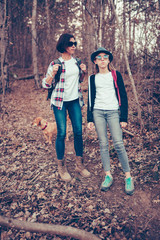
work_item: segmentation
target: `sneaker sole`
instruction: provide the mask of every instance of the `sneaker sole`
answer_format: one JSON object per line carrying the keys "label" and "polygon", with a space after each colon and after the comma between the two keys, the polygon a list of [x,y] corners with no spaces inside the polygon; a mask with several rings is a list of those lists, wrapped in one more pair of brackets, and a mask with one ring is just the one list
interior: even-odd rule
{"label": "sneaker sole", "polygon": [[126,194],[129,195],[133,195],[134,191],[134,190],[130,192],[125,191]]}
{"label": "sneaker sole", "polygon": [[113,183],[113,180],[111,184],[109,187],[101,187],[101,191],[105,191],[105,192],[109,190]]}

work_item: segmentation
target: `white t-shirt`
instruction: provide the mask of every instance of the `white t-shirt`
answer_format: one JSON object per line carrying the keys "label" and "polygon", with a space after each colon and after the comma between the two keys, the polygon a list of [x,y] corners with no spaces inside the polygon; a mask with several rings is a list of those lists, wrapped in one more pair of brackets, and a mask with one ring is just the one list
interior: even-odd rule
{"label": "white t-shirt", "polygon": [[72,57],[70,60],[64,61],[65,65],[65,79],[64,96],[64,101],[70,101],[74,100],[78,98],[78,92],[79,74],[79,68],[78,68],[76,60]]}
{"label": "white t-shirt", "polygon": [[112,110],[118,110],[119,106],[114,86],[114,81],[111,72],[105,74],[101,74],[99,73],[95,75],[96,94],[94,109]]}

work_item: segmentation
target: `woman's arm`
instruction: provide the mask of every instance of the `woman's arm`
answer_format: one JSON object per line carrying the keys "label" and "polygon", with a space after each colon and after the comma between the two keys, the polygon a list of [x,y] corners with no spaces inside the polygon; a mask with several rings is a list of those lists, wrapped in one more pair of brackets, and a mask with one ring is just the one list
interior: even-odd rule
{"label": "woman's arm", "polygon": [[80,80],[80,83],[83,82],[86,72],[86,65],[82,63],[79,65],[79,66],[81,70],[80,78],[79,82]]}

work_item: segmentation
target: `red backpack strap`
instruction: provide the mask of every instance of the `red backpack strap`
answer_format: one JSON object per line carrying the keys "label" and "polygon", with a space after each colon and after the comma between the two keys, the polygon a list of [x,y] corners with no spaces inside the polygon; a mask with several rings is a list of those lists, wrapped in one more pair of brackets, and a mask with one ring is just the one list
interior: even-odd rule
{"label": "red backpack strap", "polygon": [[111,71],[115,85],[116,89],[118,87],[117,82],[117,78],[116,71],[114,70]]}
{"label": "red backpack strap", "polygon": [[113,77],[114,83],[117,90],[118,99],[119,103],[119,106],[121,106],[121,100],[120,96],[119,89],[117,82],[117,75],[115,70],[112,70],[111,72]]}

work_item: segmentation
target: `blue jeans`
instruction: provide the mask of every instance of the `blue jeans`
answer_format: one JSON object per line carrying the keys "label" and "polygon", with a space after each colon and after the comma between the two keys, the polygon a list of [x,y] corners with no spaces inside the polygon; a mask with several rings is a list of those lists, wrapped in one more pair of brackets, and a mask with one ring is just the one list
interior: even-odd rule
{"label": "blue jeans", "polygon": [[57,126],[57,130],[56,147],[57,158],[59,159],[63,159],[65,150],[65,145],[66,129],[66,125],[67,111],[68,109],[68,113],[71,120],[74,136],[74,146],[76,154],[76,156],[82,156],[83,154],[83,149],[82,130],[82,117],[81,108],[79,104],[79,99],[76,99],[76,100],[65,102],[63,102],[63,105],[62,110],[60,110],[55,106],[53,104],[53,109]]}
{"label": "blue jeans", "polygon": [[119,111],[117,110],[102,110],[94,109],[93,113],[94,121],[97,133],[99,140],[101,157],[103,165],[104,171],[110,171],[110,163],[109,148],[109,144],[107,134],[107,124],[108,124],[110,132],[112,136],[114,146],[117,152],[120,163],[124,172],[130,172],[129,161],[128,163],[128,158],[123,142],[122,135],[122,131],[119,120]]}

